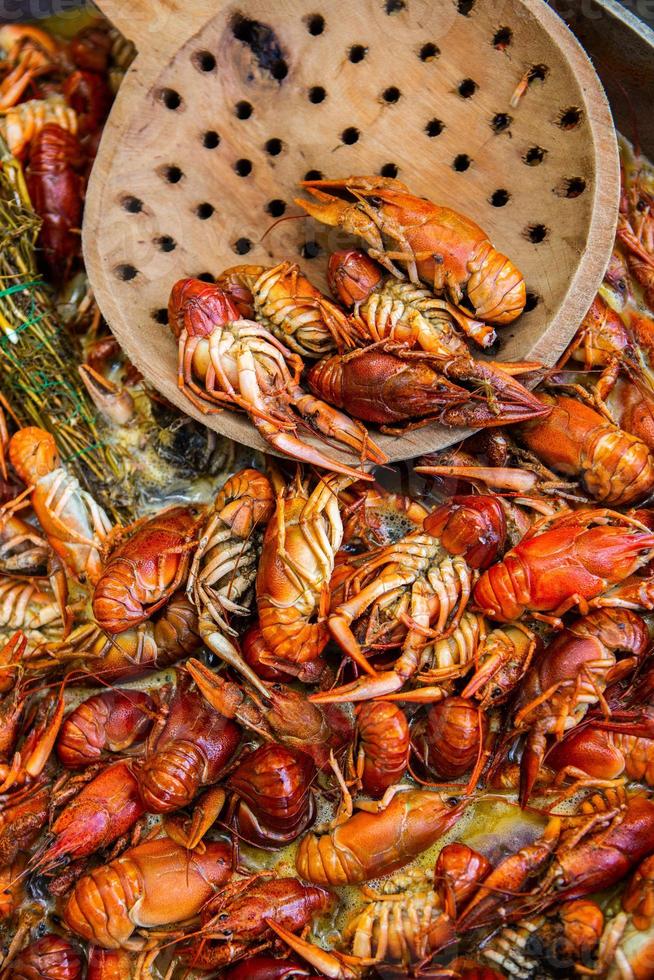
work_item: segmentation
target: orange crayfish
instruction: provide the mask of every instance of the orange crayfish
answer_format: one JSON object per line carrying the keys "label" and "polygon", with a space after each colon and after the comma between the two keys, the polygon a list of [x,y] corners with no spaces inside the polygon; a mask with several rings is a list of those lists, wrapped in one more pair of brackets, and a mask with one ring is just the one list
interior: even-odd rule
{"label": "orange crayfish", "polygon": [[516,374],[529,370],[535,365],[503,365],[475,360],[468,354],[439,353],[411,350],[396,343],[383,341],[378,344],[326,358],[311,367],[308,373],[308,383],[315,395],[340,408],[346,408],[351,415],[363,421],[380,424],[383,431],[396,432],[391,426],[397,423],[418,426],[434,420],[448,426],[489,427],[546,416],[550,410],[508,372],[515,367]]}
{"label": "orange crayfish", "polygon": [[[496,497],[479,495],[456,497],[428,515],[424,522],[424,530],[412,532],[393,544],[352,558],[344,568],[343,593],[332,606],[328,621],[330,631],[344,651],[364,672],[364,676],[346,685],[309,696],[312,701],[324,703],[389,696],[399,691],[426,664],[431,652],[424,641],[426,637],[439,638],[457,627],[466,608],[478,569],[487,567],[503,548],[506,532],[504,512]],[[391,669],[378,672],[372,667],[353,631],[353,623],[367,614],[376,631],[387,634],[401,626],[401,653]],[[421,694],[414,692],[415,697],[431,698],[434,693],[427,690]]]}
{"label": "orange crayfish", "polygon": [[[578,723],[591,705],[599,702],[606,685],[634,672],[649,646],[649,634],[644,620],[636,614],[627,610],[602,609],[593,612],[568,626],[538,655],[524,677],[514,708],[514,725],[517,730],[528,730],[525,747],[522,755],[520,801],[525,806],[546,753],[548,734],[559,738]],[[618,652],[628,654],[624,659],[617,661]]]}
{"label": "orange crayfish", "polygon": [[257,579],[257,605],[262,638],[272,655],[273,661],[298,663],[315,660],[321,653],[329,637],[326,621],[330,598],[330,583],[336,553],[340,547],[343,532],[337,493],[349,480],[332,476],[320,481],[311,493],[298,474],[294,482],[278,494],[276,510],[265,531]]}
{"label": "orange crayfish", "polygon": [[468,803],[467,798],[454,803],[442,793],[392,786],[379,802],[358,802],[354,813],[352,799],[337,765],[332,758],[332,765],[343,793],[340,811],[324,833],[316,832],[307,833],[300,842],[296,855],[296,868],[300,876],[306,880],[322,886],[342,886],[365,882],[400,869],[425,850],[440,837],[458,820]]}
{"label": "orange crayfish", "polygon": [[525,445],[548,466],[559,472],[580,478],[587,491],[597,500],[607,505],[626,506],[648,495],[654,487],[654,459],[643,441],[612,424],[592,408],[577,400],[566,396],[552,396],[543,394],[538,396],[541,402],[552,410],[546,418],[527,422],[521,427],[520,436]]}
{"label": "orange crayfish", "polygon": [[64,859],[75,860],[91,855],[98,849],[106,847],[131,829],[146,810],[139,794],[139,784],[128,763],[121,760],[103,769],[89,782],[84,785],[81,790],[59,814],[52,824],[44,847],[34,855],[30,868],[42,871],[51,869]]}
{"label": "orange crayfish", "polygon": [[333,896],[324,889],[304,884],[292,877],[276,877],[270,880],[256,875],[226,888],[223,893],[212,898],[202,910],[201,919],[200,940],[188,951],[188,961],[193,968],[210,969],[243,959],[254,948],[261,951],[274,944],[274,926],[278,926],[293,933],[305,927],[315,915],[326,912],[333,903]]}
{"label": "orange crayfish", "polygon": [[189,505],[172,508],[138,524],[132,534],[112,550],[96,583],[93,598],[93,611],[97,624],[108,633],[120,633],[143,622],[159,610],[184,581],[195,540],[200,513],[198,508]]}
{"label": "orange crayfish", "polygon": [[[180,922],[196,914],[214,892],[228,881],[232,873],[231,847],[223,843],[206,843],[203,852],[189,850],[168,839],[155,839],[129,849],[109,864],[98,867],[78,880],[66,903],[63,914],[64,922],[73,933],[106,949],[142,949],[146,940],[132,936],[137,927],[151,927]],[[165,879],[166,889],[160,886]]]}
{"label": "orange crayfish", "polygon": [[240,743],[240,729],[232,720],[211,709],[202,696],[197,691],[190,689],[188,679],[184,677],[178,684],[165,721],[151,731],[143,761],[136,768],[142,799],[150,812],[165,813],[189,804],[202,786],[215,784]]}
{"label": "orange crayfish", "polygon": [[61,980],[82,980],[84,973],[84,962],[80,950],[66,939],[51,933],[47,933],[23,948],[12,963],[9,976],[14,980]]}
{"label": "orange crayfish", "polygon": [[510,623],[528,611],[531,616],[550,622],[576,606],[583,612],[588,612],[589,602],[648,562],[654,553],[654,535],[642,522],[615,512],[599,509],[574,512],[564,511],[536,523],[519,544],[505,555],[503,559],[484,572],[474,588],[473,597],[476,604],[490,618]]}
{"label": "orange crayfish", "polygon": [[359,339],[373,341],[391,339],[430,351],[467,353],[467,346],[455,331],[455,325],[482,347],[490,346],[496,339],[495,331],[488,324],[474,320],[457,307],[435,296],[426,288],[391,276],[385,276],[383,269],[366,254],[355,249],[331,253],[328,268],[328,279],[332,292],[345,306],[354,308],[348,339],[355,344]]}
{"label": "orange crayfish", "polygon": [[59,761],[67,768],[85,767],[105,759],[107,753],[122,752],[143,741],[146,737],[155,717],[156,705],[148,694],[141,691],[123,690],[114,688],[102,692],[84,700],[65,718],[57,738],[56,751]]}
{"label": "orange crayfish", "polygon": [[27,186],[34,209],[43,221],[39,237],[40,246],[50,274],[56,280],[65,279],[67,271],[80,251],[81,244],[79,230],[81,223],[83,200],[83,180],[82,173],[85,163],[85,158],[76,135],[52,123],[47,123],[34,137],[29,152],[29,163],[26,174]]}
{"label": "orange crayfish", "polygon": [[105,513],[88,492],[81,488],[76,478],[67,472],[62,464],[52,434],[36,427],[26,427],[14,433],[9,444],[9,458],[20,479],[31,489],[31,501],[34,512],[51,546],[72,574],[94,583],[100,575],[102,565],[99,548],[111,529],[111,523]]}
{"label": "orange crayfish", "polygon": [[240,838],[267,848],[283,846],[298,838],[314,820],[315,804],[310,788],[316,776],[316,768],[311,757],[305,752],[275,743],[266,743],[242,758],[227,782],[228,787],[237,794],[238,801],[234,807],[234,818]]}
{"label": "orange crayfish", "polygon": [[315,200],[295,199],[312,218],[364,239],[369,245],[369,255],[395,275],[399,275],[395,260],[405,267],[412,282],[425,281],[437,292],[446,294],[458,306],[465,297],[479,319],[501,324],[510,323],[522,313],[527,298],[524,277],[511,261],[493,247],[484,231],[470,219],[452,210],[411,194],[403,183],[394,179],[375,176],[354,176],[339,180],[308,180],[300,183]]}
{"label": "orange crayfish", "polygon": [[275,336],[297,354],[310,359],[322,357],[345,342],[348,330],[347,317],[335,304],[317,290],[301,272],[297,265],[286,261],[272,267],[246,265],[228,268],[217,279],[217,285],[227,291],[247,320],[256,318]]}
{"label": "orange crayfish", "polygon": [[364,459],[385,463],[387,457],[375,446],[362,426],[304,390],[299,383],[303,362],[262,325],[242,318],[236,305],[226,292],[215,285],[192,279],[184,279],[174,284],[169,301],[169,323],[179,347],[178,384],[195,406],[204,413],[214,412],[230,405],[248,413],[262,438],[284,453],[305,462],[346,474],[355,478],[367,478],[365,474],[341,463],[296,436],[299,424],[307,424],[323,436],[333,438]]}

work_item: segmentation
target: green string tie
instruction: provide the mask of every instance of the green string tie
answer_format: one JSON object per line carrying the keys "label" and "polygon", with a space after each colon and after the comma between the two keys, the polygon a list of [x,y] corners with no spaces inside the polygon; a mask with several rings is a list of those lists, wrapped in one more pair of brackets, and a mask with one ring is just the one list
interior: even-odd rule
{"label": "green string tie", "polygon": [[36,280],[25,283],[17,283],[0,290],[0,299],[7,295],[43,286],[44,285],[42,280]]}

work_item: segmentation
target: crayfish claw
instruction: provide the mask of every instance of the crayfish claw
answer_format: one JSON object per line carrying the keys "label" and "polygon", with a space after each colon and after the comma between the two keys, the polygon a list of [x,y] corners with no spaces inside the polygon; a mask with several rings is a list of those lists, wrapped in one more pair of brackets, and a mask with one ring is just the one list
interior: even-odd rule
{"label": "crayfish claw", "polygon": [[183,818],[177,813],[163,814],[163,825],[167,835],[176,843],[190,850],[198,848],[204,836],[219,816],[226,799],[226,792],[222,787],[212,786],[194,804],[191,818]]}
{"label": "crayfish claw", "polygon": [[430,705],[438,701],[445,699],[448,695],[446,689],[435,685],[420,687],[411,690],[394,693],[383,696],[385,701],[394,702],[403,702],[419,704],[426,704]]}
{"label": "crayfish claw", "polygon": [[302,441],[290,432],[281,431],[263,420],[253,417],[252,421],[264,439],[283,454],[302,462],[361,480],[372,481],[373,477],[365,471],[351,467],[334,459],[307,443]]}
{"label": "crayfish claw", "polygon": [[126,388],[120,387],[103,376],[86,362],[78,366],[78,373],[91,399],[100,412],[112,422],[119,426],[125,426],[133,419],[135,412],[134,398]]}
{"label": "crayfish claw", "polygon": [[[214,654],[245,677],[262,696],[268,698],[270,694],[269,690],[262,680],[258,677],[241,656],[235,646],[221,633],[215,629],[210,632],[202,629],[201,621],[201,633],[203,640]],[[222,710],[211,699],[219,694],[222,701],[222,685],[218,692],[216,677],[213,671],[195,659],[191,658],[186,665],[195,682],[203,695],[216,710]]]}
{"label": "crayfish claw", "polygon": [[383,240],[374,218],[367,213],[357,204],[323,192],[316,187],[307,185],[307,192],[316,200],[310,201],[300,198],[295,198],[294,203],[302,207],[309,216],[320,222],[329,226],[341,228],[348,233],[362,237],[372,247],[383,252]]}
{"label": "crayfish claw", "polygon": [[324,692],[319,692],[309,695],[309,701],[321,704],[355,702],[387,697],[401,689],[406,680],[394,671],[383,671],[361,677],[349,683]]}
{"label": "crayfish claw", "polygon": [[497,490],[506,490],[524,494],[535,489],[538,485],[538,476],[533,472],[525,469],[513,467],[471,466],[463,465],[430,465],[426,464],[415,466],[415,472],[427,475],[479,481],[487,486]]}
{"label": "crayfish claw", "polygon": [[357,980],[364,975],[366,968],[376,962],[374,959],[365,959],[338,953],[332,953],[311,944],[268,917],[265,922],[269,928],[293,950],[324,976],[336,980]]}
{"label": "crayfish claw", "polygon": [[551,410],[508,372],[496,365],[478,361],[470,357],[461,356],[454,358],[444,365],[443,372],[448,378],[474,385],[473,398],[464,405],[455,405],[444,409],[442,418],[445,424],[469,426],[481,428],[543,417]]}
{"label": "crayfish claw", "polygon": [[347,445],[363,459],[370,460],[378,464],[388,463],[388,457],[372,440],[364,426],[319,398],[300,390],[294,397],[294,404],[303,417],[309,421],[321,434]]}

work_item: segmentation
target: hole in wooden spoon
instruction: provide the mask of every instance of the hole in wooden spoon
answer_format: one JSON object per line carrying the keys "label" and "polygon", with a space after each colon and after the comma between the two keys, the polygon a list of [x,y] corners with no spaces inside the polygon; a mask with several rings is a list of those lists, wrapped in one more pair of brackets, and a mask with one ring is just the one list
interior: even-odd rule
{"label": "hole in wooden spoon", "polygon": [[285,213],[286,207],[286,203],[280,199],[272,199],[266,206],[267,213],[276,218],[281,216]]}
{"label": "hole in wooden spoon", "polygon": [[325,21],[323,16],[319,14],[313,14],[306,18],[308,32],[313,36],[318,36],[323,33],[325,26]]}
{"label": "hole in wooden spoon", "polygon": [[546,150],[539,146],[533,146],[528,149],[522,158],[524,163],[530,166],[535,166],[541,164],[543,161],[547,152]]}
{"label": "hole in wooden spoon", "polygon": [[440,51],[436,44],[429,42],[423,44],[420,50],[419,55],[420,59],[424,62],[430,61],[435,59],[440,55]]}
{"label": "hole in wooden spoon", "polygon": [[495,207],[502,207],[506,205],[510,198],[509,192],[505,189],[497,189],[491,194],[490,201],[491,205]]}
{"label": "hole in wooden spoon", "polygon": [[124,264],[120,264],[114,267],[114,273],[116,277],[122,281],[131,281],[137,276],[138,270],[131,264],[126,263]]}
{"label": "hole in wooden spoon", "polygon": [[355,144],[359,139],[360,135],[359,130],[355,127],[348,127],[341,133],[341,139],[344,144],[349,145]]}
{"label": "hole in wooden spoon", "polygon": [[444,128],[444,124],[441,120],[434,118],[427,123],[425,127],[425,131],[430,138],[434,138],[442,133]]}
{"label": "hole in wooden spoon", "polygon": [[126,195],[121,200],[121,205],[125,211],[134,214],[139,213],[143,211],[143,202],[138,198],[132,195]]}
{"label": "hole in wooden spoon", "polygon": [[472,161],[468,155],[464,153],[459,154],[455,157],[452,165],[454,170],[458,172],[463,172],[467,170],[470,166]]}
{"label": "hole in wooden spoon", "polygon": [[495,33],[492,40],[492,45],[498,50],[502,51],[509,47],[512,41],[513,33],[510,27],[506,26],[501,26]]}

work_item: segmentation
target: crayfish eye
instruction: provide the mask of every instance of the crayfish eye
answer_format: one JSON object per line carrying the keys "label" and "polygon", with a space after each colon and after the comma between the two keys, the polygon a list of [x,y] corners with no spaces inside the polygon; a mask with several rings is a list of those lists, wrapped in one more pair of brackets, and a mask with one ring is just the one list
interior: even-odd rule
{"label": "crayfish eye", "polygon": [[371,206],[376,207],[381,207],[383,202],[379,197],[372,196],[368,198],[368,202]]}
{"label": "crayfish eye", "polygon": [[228,919],[229,918],[229,914],[225,912],[221,913],[218,917],[218,921],[224,921]]}

